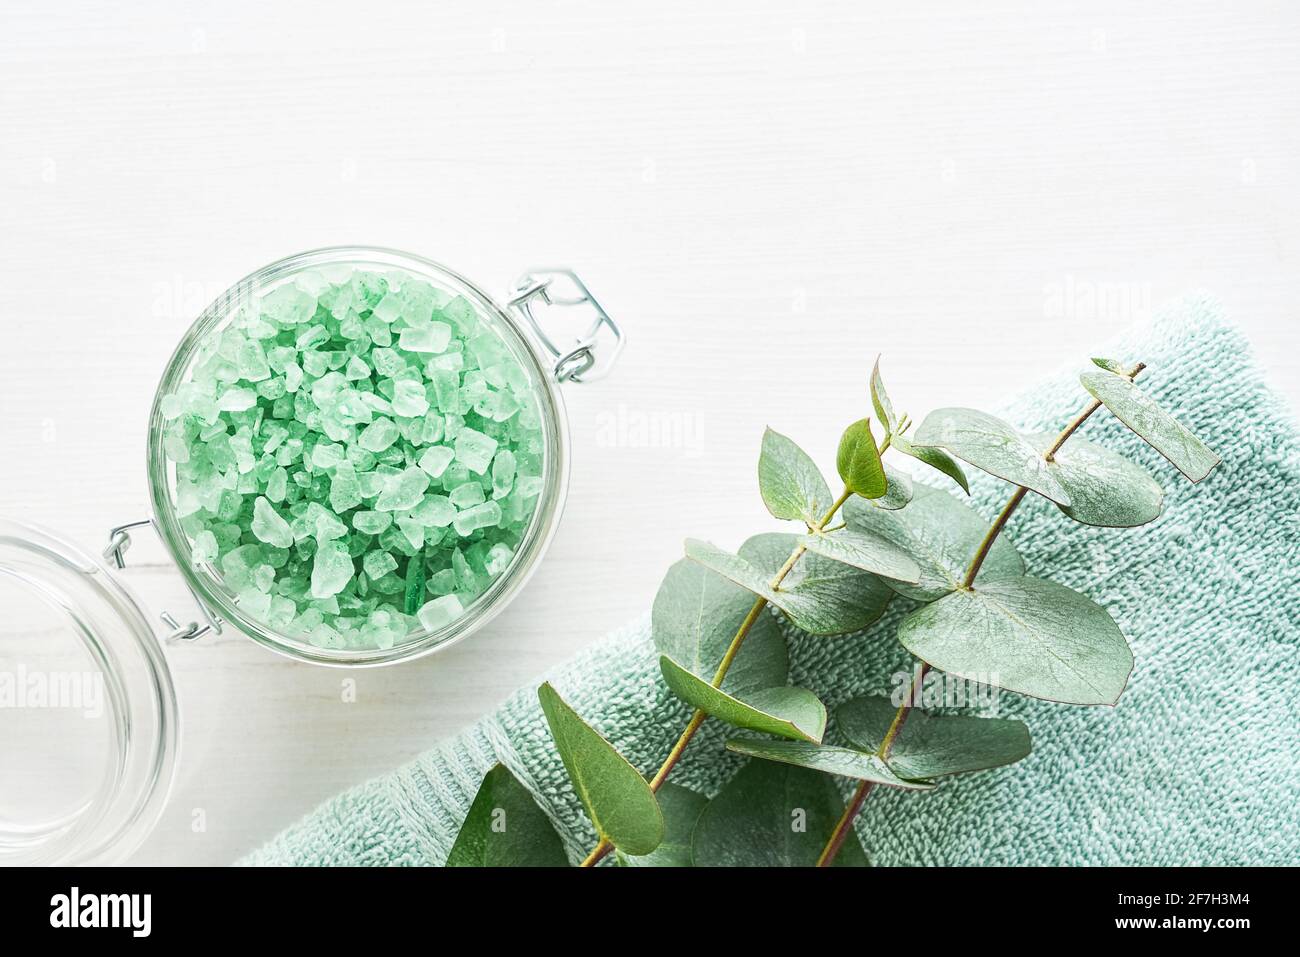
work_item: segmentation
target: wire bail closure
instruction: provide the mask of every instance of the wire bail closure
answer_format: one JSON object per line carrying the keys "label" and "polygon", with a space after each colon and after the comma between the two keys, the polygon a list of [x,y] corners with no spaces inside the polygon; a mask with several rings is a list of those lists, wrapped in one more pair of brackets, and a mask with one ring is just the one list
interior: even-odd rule
{"label": "wire bail closure", "polygon": [[[210,633],[221,634],[223,619],[213,613],[188,583],[186,585],[205,623],[193,621],[183,625],[168,611],[161,611],[159,617],[171,630],[164,638],[164,642],[190,641]],[[158,530],[153,519],[145,519],[112,528],[109,533],[109,541],[102,554],[105,560],[112,561],[117,569],[126,569],[125,554],[131,543],[130,530],[147,526]]]}
{"label": "wire bail closure", "polygon": [[[625,334],[571,269],[564,268],[543,268],[530,270],[517,279],[508,306],[524,318],[540,342],[555,359],[552,368],[556,381],[582,383],[598,380],[608,373],[616,361],[625,343]],[[532,309],[534,302],[565,308],[589,306],[594,315],[591,325],[566,348],[557,344],[546,331]],[[597,352],[603,334],[607,330],[606,338],[612,338],[608,352],[603,352],[599,366]]]}

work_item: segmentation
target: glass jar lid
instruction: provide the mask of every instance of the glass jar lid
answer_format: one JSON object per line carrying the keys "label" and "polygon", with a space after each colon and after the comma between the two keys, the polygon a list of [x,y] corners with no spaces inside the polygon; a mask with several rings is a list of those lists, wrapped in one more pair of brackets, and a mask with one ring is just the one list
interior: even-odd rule
{"label": "glass jar lid", "polygon": [[0,864],[112,864],[133,853],[156,823],[170,790],[177,761],[178,711],[173,681],[158,640],[138,601],[102,563],[47,530],[0,518],[0,718],[0,765],[5,771],[0,792]]}

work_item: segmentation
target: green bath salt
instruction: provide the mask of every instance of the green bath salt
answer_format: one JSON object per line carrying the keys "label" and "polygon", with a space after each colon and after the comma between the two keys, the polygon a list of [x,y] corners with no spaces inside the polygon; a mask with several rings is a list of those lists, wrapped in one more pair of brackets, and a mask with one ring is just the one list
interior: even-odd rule
{"label": "green bath salt", "polygon": [[403,274],[346,269],[303,273],[240,310],[203,344],[184,384],[161,399],[165,454],[174,467],[176,511],[190,540],[193,561],[217,574],[247,615],[273,629],[330,649],[386,649],[404,641],[412,631],[450,626],[509,568],[533,517],[542,485],[544,441],[540,409],[526,370],[469,301]]}

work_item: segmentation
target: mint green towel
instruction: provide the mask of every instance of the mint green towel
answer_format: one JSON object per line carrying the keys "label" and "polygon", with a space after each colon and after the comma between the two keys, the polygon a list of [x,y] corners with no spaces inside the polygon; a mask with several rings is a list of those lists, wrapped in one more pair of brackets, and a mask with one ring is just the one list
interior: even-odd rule
{"label": "mint green towel", "polygon": [[[859,820],[859,834],[873,861],[880,865],[1293,864],[1300,862],[1300,709],[1297,625],[1300,620],[1300,442],[1288,408],[1264,384],[1242,337],[1207,299],[1191,299],[1098,352],[1151,366],[1142,386],[1204,438],[1224,464],[1194,487],[1108,415],[1093,416],[1082,433],[1145,463],[1167,488],[1167,513],[1154,524],[1131,530],[1099,530],[1073,523],[1036,495],[1019,510],[1008,531],[1031,569],[1089,594],[1108,608],[1131,641],[1137,664],[1117,708],[1063,706],[1002,694],[998,713],[1025,718],[1035,739],[1032,756],[1012,767],[951,779],[931,794],[875,793]],[[533,684],[517,692],[497,712],[406,766],[332,799],[245,860],[248,864],[409,865],[443,863],[483,774],[499,760],[529,786],[556,823],[575,862],[595,840],[552,747]],[[646,617],[604,640],[550,676],[564,697],[642,770],[656,768],[689,714],[661,682]],[[864,635],[827,639],[792,633],[792,682],[817,690],[829,706],[861,693],[889,691],[889,675],[908,667],[908,658],[892,636],[911,604],[899,599]],[[1002,414],[1028,430],[1057,430],[1087,399],[1076,378],[1088,359],[1082,356],[1007,406]],[[709,720],[672,779],[712,794],[740,760],[720,750],[726,728]],[[973,501],[990,519],[1006,497],[1008,485],[976,475]]]}

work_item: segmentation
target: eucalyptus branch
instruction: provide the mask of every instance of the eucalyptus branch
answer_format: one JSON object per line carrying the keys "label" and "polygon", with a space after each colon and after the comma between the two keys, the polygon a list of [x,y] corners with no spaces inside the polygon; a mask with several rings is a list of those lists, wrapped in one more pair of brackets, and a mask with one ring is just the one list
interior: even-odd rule
{"label": "eucalyptus branch", "polygon": [[[966,571],[961,587],[970,590],[994,543],[1029,490],[1020,485],[1010,497],[982,540]],[[873,782],[863,780],[856,789],[817,862],[818,867],[830,866],[844,843],[856,817],[873,788]],[[899,707],[877,753],[882,760],[888,758],[894,742],[906,721],[916,694],[930,668],[928,663],[923,662],[907,695]],[[1044,455],[1049,462],[1066,442],[1103,404],[1095,398],[1063,428]],[[1145,363],[1138,363],[1123,374],[1131,382],[1146,368]]]}
{"label": "eucalyptus branch", "polygon": [[[1062,456],[1062,446],[1103,405],[1195,483],[1220,463],[1213,452],[1132,383],[1143,368],[1097,358],[1080,379],[1093,400],[1058,433],[1024,434],[997,417],[973,409],[943,408],[929,414],[912,435],[908,415],[896,415],[876,366],[869,380],[874,419],[859,419],[843,431],[835,463],[845,490],[836,498],[813,459],[789,438],[767,429],[758,460],[758,489],[772,518],[797,524],[802,532],[753,535],[734,553],[688,538],[683,558],[670,567],[655,597],[650,627],[664,681],[693,713],[650,780],[546,683],[537,694],[560,759],[600,840],[582,864],[594,867],[615,847],[634,866],[863,865],[867,859],[852,826],[870,794],[879,786],[926,792],[942,777],[1013,764],[1031,753],[1030,729],[1021,720],[932,713],[918,707],[930,671],[969,674],[973,668],[991,669],[998,687],[1032,697],[1079,705],[1116,704],[1133,668],[1133,653],[1112,615],[1084,594],[1026,571],[1024,561],[1002,534],[1030,490],[1053,502],[1069,518],[1092,526],[1133,527],[1158,519],[1164,508],[1164,490],[1142,466],[1081,438]],[[920,603],[899,623],[896,638],[920,665],[900,706],[879,695],[862,695],[837,707],[837,728],[850,747],[823,744],[829,713],[815,690],[792,685],[786,639],[765,609],[772,604],[796,630],[822,636],[859,634],[882,614],[894,593]],[[487,774],[447,861],[452,866],[511,864],[568,865],[561,837],[521,782],[500,766]],[[675,784],[664,785],[708,716],[750,733],[727,741],[727,750],[751,757],[713,798]],[[944,475],[969,495],[966,465],[1004,479],[1014,491],[991,525],[955,494],[918,485],[880,460],[890,446]],[[860,781],[846,806],[831,776]],[[509,808],[512,825],[503,829],[497,819]],[[743,668],[734,667],[743,645],[747,650]],[[805,826],[792,832],[792,809]],[[884,430],[878,447],[872,421]]]}
{"label": "eucalyptus branch", "polygon": [[[731,641],[710,683],[715,689],[720,687],[751,629],[768,604],[766,598],[758,597]],[[663,763],[650,781],[651,790],[658,791],[682,756],[686,748],[704,722],[708,714],[697,708]],[[789,557],[769,582],[770,588],[777,590],[807,551],[807,546],[801,542],[792,551]],[[808,528],[815,534],[823,530],[853,493],[846,487],[822,517]],[[583,861],[580,867],[592,867],[605,857],[614,847],[608,839],[601,839]],[[888,437],[880,450],[888,448]]]}

